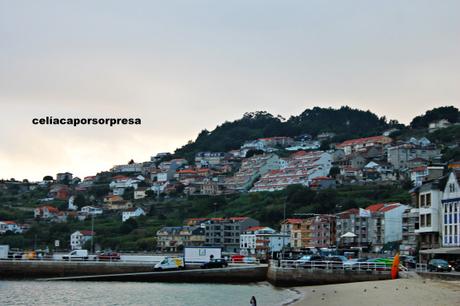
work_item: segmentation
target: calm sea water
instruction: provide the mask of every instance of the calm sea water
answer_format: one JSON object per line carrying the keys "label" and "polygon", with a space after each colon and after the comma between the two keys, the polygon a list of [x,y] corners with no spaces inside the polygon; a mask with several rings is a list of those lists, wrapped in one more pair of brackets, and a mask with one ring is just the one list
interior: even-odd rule
{"label": "calm sea water", "polygon": [[224,306],[248,306],[250,299],[253,295],[257,298],[258,306],[270,306],[281,305],[299,296],[294,291],[276,288],[267,283],[262,283],[247,285],[201,284],[144,283],[126,282],[50,282],[28,281],[0,281],[0,305],[137,305],[180,306],[205,306],[209,305]]}

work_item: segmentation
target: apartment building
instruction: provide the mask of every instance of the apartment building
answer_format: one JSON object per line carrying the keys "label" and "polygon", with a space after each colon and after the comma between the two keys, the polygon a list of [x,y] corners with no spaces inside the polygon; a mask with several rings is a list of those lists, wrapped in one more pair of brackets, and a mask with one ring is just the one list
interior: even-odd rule
{"label": "apartment building", "polygon": [[240,246],[240,235],[246,231],[250,227],[259,226],[259,221],[248,217],[232,217],[228,218],[215,218],[209,219],[203,222],[202,225],[205,229],[205,246],[221,247],[224,252],[229,252],[238,253]]}

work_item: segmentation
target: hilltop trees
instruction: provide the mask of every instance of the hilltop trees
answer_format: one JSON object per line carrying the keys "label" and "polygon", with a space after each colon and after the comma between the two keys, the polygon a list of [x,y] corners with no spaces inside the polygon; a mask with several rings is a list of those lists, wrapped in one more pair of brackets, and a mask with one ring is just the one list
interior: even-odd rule
{"label": "hilltop trees", "polygon": [[446,119],[452,123],[457,123],[460,119],[460,112],[456,107],[452,106],[442,106],[444,107],[439,107],[428,111],[423,115],[418,116],[413,119],[409,125],[413,128],[427,128],[430,123],[437,120]]}

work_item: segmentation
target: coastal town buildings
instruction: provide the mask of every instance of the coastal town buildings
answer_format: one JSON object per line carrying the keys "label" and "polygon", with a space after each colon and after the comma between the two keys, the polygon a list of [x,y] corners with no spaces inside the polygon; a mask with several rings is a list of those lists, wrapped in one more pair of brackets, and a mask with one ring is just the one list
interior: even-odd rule
{"label": "coastal town buildings", "polygon": [[347,140],[337,145],[336,148],[343,149],[346,156],[356,152],[364,151],[372,147],[377,147],[382,151],[384,146],[391,143],[392,139],[386,136],[374,136],[370,137]]}
{"label": "coastal town buildings", "polygon": [[460,171],[453,170],[449,175],[444,190],[441,201],[442,203],[441,207],[442,217],[442,247],[460,247],[460,177]]}
{"label": "coastal town buildings", "polygon": [[191,247],[204,246],[205,242],[205,228],[198,226],[177,226],[175,227],[164,227],[159,230],[156,234],[157,240],[157,250],[164,252],[177,252],[181,250],[185,247]]}
{"label": "coastal town buildings", "polygon": [[71,234],[70,239],[70,245],[72,250],[78,250],[83,248],[84,244],[88,241],[89,241],[94,237],[95,233],[94,231],[86,230],[81,230],[75,232]]}
{"label": "coastal town buildings", "polygon": [[143,216],[146,214],[144,210],[143,209],[139,207],[135,208],[134,207],[122,212],[122,222],[124,222],[131,218],[136,218],[142,216]]}
{"label": "coastal town buildings", "polygon": [[246,191],[251,188],[252,184],[260,177],[272,170],[276,170],[280,168],[280,161],[279,157],[275,154],[265,154],[261,155],[256,155],[252,157],[244,159],[238,172],[233,176],[229,178],[225,181],[225,187],[229,190],[237,192],[241,192]]}
{"label": "coastal town buildings", "polygon": [[285,164],[281,164],[280,169],[272,170],[263,175],[260,180],[255,183],[253,188],[251,188],[250,192],[271,191],[281,190],[290,185],[297,184],[308,186],[311,184],[312,180],[318,177],[325,177],[329,175],[329,172],[332,166],[332,157],[329,153],[321,151],[314,151],[308,152],[304,151],[300,151],[293,154],[287,159]]}
{"label": "coastal town buildings", "polygon": [[205,246],[221,247],[223,251],[238,253],[240,246],[240,235],[246,231],[250,227],[259,226],[259,221],[253,219],[248,217],[232,217],[228,218],[215,218],[209,219],[203,222],[202,225],[205,229]]}
{"label": "coastal town buildings", "polygon": [[247,256],[255,256],[258,258],[268,258],[269,255],[275,252],[280,252],[284,246],[288,246],[290,237],[287,235],[278,233],[273,229],[268,227],[258,226],[253,227],[249,227],[244,233],[240,235],[240,254]]}

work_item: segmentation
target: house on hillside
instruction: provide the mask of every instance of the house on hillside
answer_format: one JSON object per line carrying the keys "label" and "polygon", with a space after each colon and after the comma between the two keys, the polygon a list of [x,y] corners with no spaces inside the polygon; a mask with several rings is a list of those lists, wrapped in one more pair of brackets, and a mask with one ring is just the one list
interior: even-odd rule
{"label": "house on hillside", "polygon": [[131,208],[127,210],[122,212],[122,222],[124,222],[129,219],[131,218],[135,218],[141,216],[146,215],[145,211],[141,208],[137,207],[138,208]]}
{"label": "house on hillside", "polygon": [[60,213],[59,209],[56,208],[52,206],[46,205],[45,206],[41,206],[36,208],[34,211],[34,217],[35,219],[39,219],[50,220],[50,219],[58,217],[59,213]]}
{"label": "house on hillside", "polygon": [[71,234],[70,239],[71,249],[73,250],[77,250],[82,249],[85,243],[93,238],[95,234],[96,233],[90,230],[81,230],[75,232]]}

